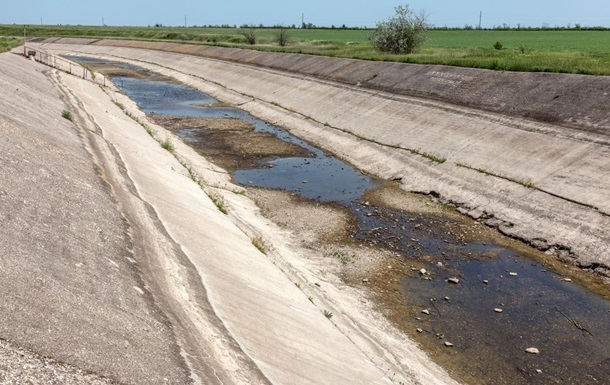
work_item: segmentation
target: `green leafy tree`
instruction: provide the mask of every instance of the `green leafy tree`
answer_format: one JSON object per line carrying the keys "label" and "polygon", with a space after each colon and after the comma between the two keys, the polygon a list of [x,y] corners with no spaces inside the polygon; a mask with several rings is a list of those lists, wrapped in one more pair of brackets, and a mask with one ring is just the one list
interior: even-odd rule
{"label": "green leafy tree", "polygon": [[394,54],[408,54],[413,52],[423,45],[427,39],[427,32],[430,26],[427,20],[429,16],[424,12],[416,13],[407,5],[400,5],[395,8],[395,15],[384,21],[377,23],[375,31],[370,35],[369,39],[372,45],[378,50]]}

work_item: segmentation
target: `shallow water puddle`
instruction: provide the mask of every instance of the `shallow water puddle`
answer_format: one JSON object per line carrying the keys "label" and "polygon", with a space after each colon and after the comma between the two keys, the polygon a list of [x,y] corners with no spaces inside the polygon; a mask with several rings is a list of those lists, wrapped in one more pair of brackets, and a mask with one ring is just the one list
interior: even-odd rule
{"label": "shallow water puddle", "polygon": [[[379,187],[382,183],[279,128],[253,117],[243,110],[227,107],[214,107],[216,100],[201,92],[178,84],[125,77],[115,77],[114,82],[148,114],[228,119],[235,118],[251,123],[255,131],[269,133],[281,140],[302,148],[306,156],[277,157],[252,162],[252,167],[234,170],[233,177],[237,184],[285,190],[315,201],[335,203],[350,209],[356,218],[357,228],[352,236],[359,241],[399,253],[408,261],[416,261],[427,268],[424,274],[415,268],[411,275],[402,275],[403,302],[406,309],[411,309],[400,323],[421,343],[431,349],[435,357],[461,377],[474,383],[495,384],[610,384],[610,300],[588,291],[517,252],[501,246],[473,240],[458,229],[465,224],[451,219],[409,213],[369,204],[363,197],[366,192]],[[201,139],[196,128],[185,126],[178,130],[180,135],[195,146]],[[525,349],[538,348],[539,354],[528,354]],[[444,342],[451,342],[452,347],[446,347]],[[413,333],[417,326],[422,333]]]}

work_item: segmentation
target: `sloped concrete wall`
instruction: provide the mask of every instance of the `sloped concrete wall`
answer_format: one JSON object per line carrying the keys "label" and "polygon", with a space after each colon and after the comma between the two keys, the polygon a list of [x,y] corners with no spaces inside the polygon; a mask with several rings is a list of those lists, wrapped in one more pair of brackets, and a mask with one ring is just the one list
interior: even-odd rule
{"label": "sloped concrete wall", "polygon": [[[567,260],[572,256],[579,265],[591,268],[610,266],[609,234],[610,222],[610,150],[604,130],[607,119],[594,97],[580,97],[581,114],[570,115],[566,106],[564,124],[584,121],[579,116],[597,116],[597,124],[590,129],[543,123],[517,117],[527,105],[524,101],[508,104],[509,96],[526,95],[532,88],[516,80],[522,77],[541,80],[551,76],[562,84],[586,83],[605,82],[606,78],[540,74],[506,74],[478,70],[441,68],[447,73],[477,73],[490,84],[488,92],[500,95],[506,101],[503,112],[512,112],[513,116],[441,102],[433,98],[427,99],[377,91],[343,82],[335,82],[267,68],[277,60],[286,68],[302,67],[311,72],[339,73],[342,60],[294,55],[271,55],[254,51],[226,50],[215,47],[183,46],[160,42],[154,50],[120,47],[131,42],[110,42],[113,46],[94,44],[74,46],[62,44],[44,45],[49,48],[92,54],[112,55],[178,77],[185,82],[209,92],[211,83],[202,78],[224,86],[224,91],[215,91],[221,99],[228,91],[252,97],[252,102],[242,106],[262,118],[282,124],[296,134],[317,143],[370,172],[386,177],[402,176],[404,189],[427,192],[433,191],[461,206],[474,217],[484,218],[507,234],[530,242]],[[346,64],[354,67],[374,65],[385,68],[400,68],[412,77],[389,70],[375,77],[396,80],[394,88],[404,87],[399,79],[419,84],[423,91],[437,82],[426,78],[436,67],[373,63],[346,60]],[[554,99],[555,86],[549,81],[538,90],[538,109],[550,113],[560,107],[542,102],[545,98]],[[478,98],[480,104],[488,100],[475,92],[454,91],[453,98]],[[195,55],[161,51],[170,48],[174,50],[214,52],[212,59]],[[220,55],[239,55],[242,63],[258,62],[257,66],[219,60]],[[446,159],[441,165],[416,152]],[[324,66],[326,60],[334,66]]]}
{"label": "sloped concrete wall", "polygon": [[610,117],[607,107],[610,103],[610,77],[543,73],[502,72],[469,68],[384,62],[378,62],[308,55],[265,52],[250,50],[173,43],[109,40],[59,39],[57,42],[152,49],[194,55],[252,65],[325,79],[376,90],[380,90],[397,94],[423,97],[469,107],[573,127],[583,128],[591,132],[607,135],[610,128]]}

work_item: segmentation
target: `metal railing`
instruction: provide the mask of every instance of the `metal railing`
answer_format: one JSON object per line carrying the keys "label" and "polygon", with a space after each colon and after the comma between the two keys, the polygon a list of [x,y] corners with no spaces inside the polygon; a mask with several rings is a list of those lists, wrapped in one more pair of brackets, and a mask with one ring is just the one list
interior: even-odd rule
{"label": "metal railing", "polygon": [[106,87],[109,82],[104,75],[94,72],[85,65],[73,62],[60,56],[46,52],[37,48],[26,48],[24,51],[28,58],[33,58],[33,60],[59,70],[82,78],[103,86]]}

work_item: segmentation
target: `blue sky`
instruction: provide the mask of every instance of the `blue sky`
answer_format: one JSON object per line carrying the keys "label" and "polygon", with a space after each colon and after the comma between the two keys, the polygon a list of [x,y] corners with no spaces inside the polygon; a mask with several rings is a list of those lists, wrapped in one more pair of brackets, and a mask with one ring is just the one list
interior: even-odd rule
{"label": "blue sky", "polygon": [[505,23],[514,26],[518,24],[532,26],[563,26],[575,24],[610,27],[610,0],[584,0],[578,1],[556,0],[513,0],[509,1],[473,0],[413,0],[405,2],[393,0],[248,0],[105,0],[94,2],[83,0],[32,0],[22,1],[0,0],[0,24],[40,24],[41,20],[45,24],[68,24],[101,25],[103,16],[106,25],[153,25],[157,23],[170,26],[184,25],[184,18],[186,14],[188,25],[229,24],[270,24],[300,25],[302,12],[305,14],[305,21],[318,25],[374,26],[376,22],[391,16],[396,5],[408,3],[414,10],[425,10],[430,16],[429,20],[436,26],[478,25],[479,11],[483,11],[483,27],[491,27]]}

